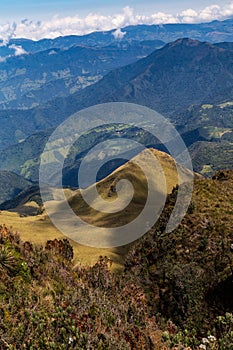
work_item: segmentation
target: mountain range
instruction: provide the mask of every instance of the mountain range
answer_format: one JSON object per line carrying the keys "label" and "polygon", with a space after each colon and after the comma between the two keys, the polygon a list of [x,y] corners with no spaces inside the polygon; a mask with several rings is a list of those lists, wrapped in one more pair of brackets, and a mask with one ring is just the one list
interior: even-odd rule
{"label": "mountain range", "polygon": [[[0,170],[13,172],[30,181],[38,181],[38,171],[40,155],[53,129],[68,117],[84,108],[100,103],[121,101],[141,104],[162,113],[171,120],[182,136],[190,152],[193,162],[194,170],[210,177],[216,170],[233,167],[232,155],[233,61],[233,42],[210,43],[186,38],[179,39],[165,44],[155,36],[155,32],[174,29],[174,33],[180,33],[181,28],[188,30],[193,26],[183,26],[169,25],[159,29],[155,26],[139,26],[126,28],[124,37],[120,40],[114,39],[114,32],[96,33],[81,37],[72,36],[36,42],[23,40],[24,49],[28,53],[16,57],[10,54],[0,65],[2,77],[0,81],[2,100],[9,94],[2,106],[6,110],[0,110],[1,125],[0,134]],[[74,179],[79,167],[80,161],[92,146],[111,137],[111,133],[119,135],[118,129],[104,128],[86,136],[85,143],[76,144],[63,168],[64,186],[77,187],[78,183]],[[205,23],[207,36],[208,31],[218,26],[230,32],[231,21]],[[145,145],[164,150],[157,140],[152,140],[148,135],[140,134],[139,138]],[[124,162],[119,161],[105,166],[99,179],[104,178]],[[120,130],[121,137],[133,136],[134,132],[126,126]],[[56,158],[62,150],[63,141],[61,136],[59,149],[53,150]],[[21,45],[20,38],[8,45]],[[9,109],[14,106],[19,109]],[[205,30],[199,30],[203,34]],[[39,105],[32,108],[34,104]],[[122,149],[122,160],[124,154]]]}
{"label": "mountain range", "polygon": [[99,80],[110,71],[114,69],[136,61],[141,58],[146,56],[156,49],[164,45],[163,41],[147,41],[141,42],[133,41],[130,43],[125,43],[117,42],[111,45],[103,47],[73,46],[69,48],[53,48],[33,53],[26,53],[16,56],[8,57],[0,63],[0,108],[5,109],[14,108],[25,109],[46,103],[47,101],[60,96],[67,96]]}
{"label": "mountain range", "polygon": [[10,55],[14,55],[15,51],[14,47],[20,47],[28,53],[34,53],[55,48],[68,49],[74,45],[78,45],[91,47],[102,47],[114,44],[118,41],[129,43],[135,40],[139,42],[147,40],[161,40],[166,43],[171,42],[183,37],[187,37],[202,41],[215,42],[232,41],[232,25],[233,19],[230,18],[224,21],[218,21],[216,20],[208,23],[186,24],[145,25],[128,26],[121,29],[121,35],[118,36],[115,29],[108,31],[101,31],[79,36],[72,35],[53,39],[43,39],[36,41],[28,39],[10,39],[9,43],[5,46],[0,46],[0,56],[5,57]]}
{"label": "mountain range", "polygon": [[57,98],[37,107],[27,110],[12,110],[0,111],[2,127],[0,131],[0,149],[21,141],[31,134],[57,126],[66,118],[72,114],[82,109],[99,103],[121,101],[142,104],[158,111],[175,120],[177,113],[182,111],[194,104],[219,103],[231,100],[233,84],[232,71],[233,51],[209,44],[189,39],[180,39],[153,52],[148,56],[134,63],[112,71],[95,84],[66,97]]}
{"label": "mountain range", "polygon": [[216,42],[232,42],[232,19],[224,21],[214,21],[210,23],[194,24],[143,25],[130,26],[122,29],[119,36],[115,30],[96,32],[81,36],[69,36],[52,39],[44,39],[37,41],[26,39],[12,39],[6,44],[0,45],[0,86],[1,90],[0,99],[0,108],[29,108],[47,101],[57,96],[66,96],[78,90],[95,82],[112,69],[131,63],[149,54],[157,48],[161,47],[166,43],[185,37],[201,41]]}
{"label": "mountain range", "polygon": [[[1,288],[0,319],[0,349],[37,349],[165,349],[205,349],[232,350],[233,338],[233,234],[232,207],[233,183],[233,20],[200,24],[179,24],[159,26],[133,26],[114,31],[93,33],[81,37],[73,36],[37,41],[13,39],[5,46],[0,46],[0,121],[0,284]],[[110,122],[85,132],[73,143],[64,161],[68,142],[76,136],[75,126],[84,131],[92,122],[91,116],[83,112],[81,119],[78,112],[84,108],[106,102],[127,102],[146,106],[161,113],[174,125],[187,147],[195,170],[181,166],[186,154],[177,147],[171,150],[169,141],[163,144],[151,133],[154,129],[153,120],[148,123],[139,113],[143,127],[113,122],[110,106],[106,106]],[[48,170],[43,178],[43,189],[38,182],[40,157],[50,136],[58,125],[71,116],[75,119],[75,125],[61,129],[42,162]],[[86,157],[82,184],[77,176],[81,162]],[[144,145],[147,149],[132,147],[124,139],[130,139]],[[171,218],[180,222],[172,231],[166,232]],[[62,165],[62,189],[59,182],[61,175],[53,164]],[[111,141],[111,147],[102,147],[102,141]],[[117,116],[121,114],[120,104],[116,104]]]}
{"label": "mountain range", "polygon": [[[66,97],[53,99],[46,104],[27,110],[10,110],[0,111],[2,129],[0,131],[1,138],[0,169],[13,172],[31,181],[38,181],[38,171],[41,153],[54,127],[71,114],[85,107],[99,103],[114,101],[120,101],[140,103],[164,113],[169,116],[182,136],[190,152],[193,162],[194,170],[210,177],[216,170],[233,167],[232,154],[232,133],[233,128],[232,111],[233,105],[231,95],[233,84],[233,52],[231,43],[222,43],[214,45],[189,39],[180,39],[155,51],[147,57],[127,66],[112,71],[95,84]],[[63,182],[66,187],[77,187],[76,176],[80,162],[88,150],[96,144],[119,134],[118,129],[104,128],[85,136],[85,142],[77,143],[63,169]],[[142,142],[147,146],[152,146],[158,149],[164,150],[157,140],[153,140],[146,135],[141,134],[135,140]],[[104,178],[123,163],[118,161],[105,166],[99,179]],[[120,131],[121,137],[134,137],[134,131],[125,126]],[[62,148],[63,141],[61,136],[59,149],[54,150],[54,157],[57,157]],[[122,150],[122,160],[124,157],[124,150]]]}

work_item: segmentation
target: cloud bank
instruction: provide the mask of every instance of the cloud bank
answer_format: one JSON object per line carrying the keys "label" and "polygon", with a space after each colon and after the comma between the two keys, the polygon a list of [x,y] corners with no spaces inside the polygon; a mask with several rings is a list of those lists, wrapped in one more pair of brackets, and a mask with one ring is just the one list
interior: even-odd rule
{"label": "cloud bank", "polygon": [[11,38],[26,38],[36,40],[43,38],[54,38],[59,36],[74,35],[81,35],[96,31],[105,31],[113,29],[116,29],[115,35],[118,40],[123,36],[123,32],[119,29],[129,25],[146,24],[184,23],[194,23],[211,21],[216,19],[221,20],[233,16],[233,0],[232,0],[226,5],[213,5],[206,7],[200,11],[189,8],[175,15],[162,12],[153,13],[149,15],[140,15],[135,13],[133,9],[129,7],[125,7],[121,13],[106,16],[104,15],[92,13],[83,18],[79,17],[78,15],[63,17],[55,16],[49,21],[33,21],[25,19],[18,23],[12,23],[0,24],[0,38],[4,42],[0,45],[5,45],[9,40]]}

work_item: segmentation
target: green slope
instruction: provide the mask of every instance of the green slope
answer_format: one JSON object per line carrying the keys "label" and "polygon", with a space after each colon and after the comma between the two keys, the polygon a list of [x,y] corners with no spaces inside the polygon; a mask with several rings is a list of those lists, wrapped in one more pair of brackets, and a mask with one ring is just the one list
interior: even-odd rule
{"label": "green slope", "polygon": [[70,115],[82,109],[99,103],[121,101],[138,103],[155,109],[176,120],[177,112],[187,108],[192,104],[215,103],[232,99],[233,78],[232,69],[233,51],[219,48],[208,43],[203,43],[189,39],[180,39],[173,43],[168,44],[164,48],[157,50],[147,57],[127,66],[113,71],[108,74],[100,81],[66,98],[58,98],[42,106],[26,111],[0,111],[2,127],[0,131],[0,148],[4,148],[37,131],[44,130],[57,125]]}
{"label": "green slope", "polygon": [[14,173],[7,171],[0,171],[0,203],[2,203],[15,197],[21,192],[32,185],[32,182]]}

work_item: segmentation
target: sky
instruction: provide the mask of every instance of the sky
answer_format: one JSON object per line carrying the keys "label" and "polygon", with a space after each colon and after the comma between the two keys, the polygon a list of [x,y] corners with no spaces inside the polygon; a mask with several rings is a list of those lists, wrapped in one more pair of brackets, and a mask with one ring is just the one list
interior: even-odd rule
{"label": "sky", "polygon": [[183,23],[190,23],[207,22],[215,19],[222,20],[233,16],[233,0],[164,0],[119,0],[115,1],[107,0],[0,0],[0,37],[6,44],[11,37],[22,37],[37,40],[44,38],[54,38],[58,36],[74,34],[79,35],[86,34],[98,30],[109,30],[115,28],[122,28],[127,25],[146,24]]}

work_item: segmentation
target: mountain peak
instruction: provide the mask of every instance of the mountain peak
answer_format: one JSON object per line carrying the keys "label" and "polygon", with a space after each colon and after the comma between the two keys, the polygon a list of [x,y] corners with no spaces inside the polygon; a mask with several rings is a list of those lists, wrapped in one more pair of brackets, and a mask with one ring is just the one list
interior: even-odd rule
{"label": "mountain peak", "polygon": [[198,46],[202,44],[202,42],[200,42],[200,41],[188,38],[181,38],[167,45],[171,46],[169,47],[180,46],[184,46],[188,47],[187,46],[191,47]]}
{"label": "mountain peak", "polygon": [[163,49],[167,50],[171,50],[177,53],[177,55],[181,56],[180,50],[182,50],[183,56],[186,51],[186,55],[189,55],[191,51],[192,52],[199,52],[198,57],[199,55],[199,58],[204,55],[208,54],[212,51],[214,55],[218,52],[223,51],[223,49],[214,45],[211,43],[204,41],[195,40],[190,38],[181,38],[179,39],[169,43],[162,48],[163,51]]}

